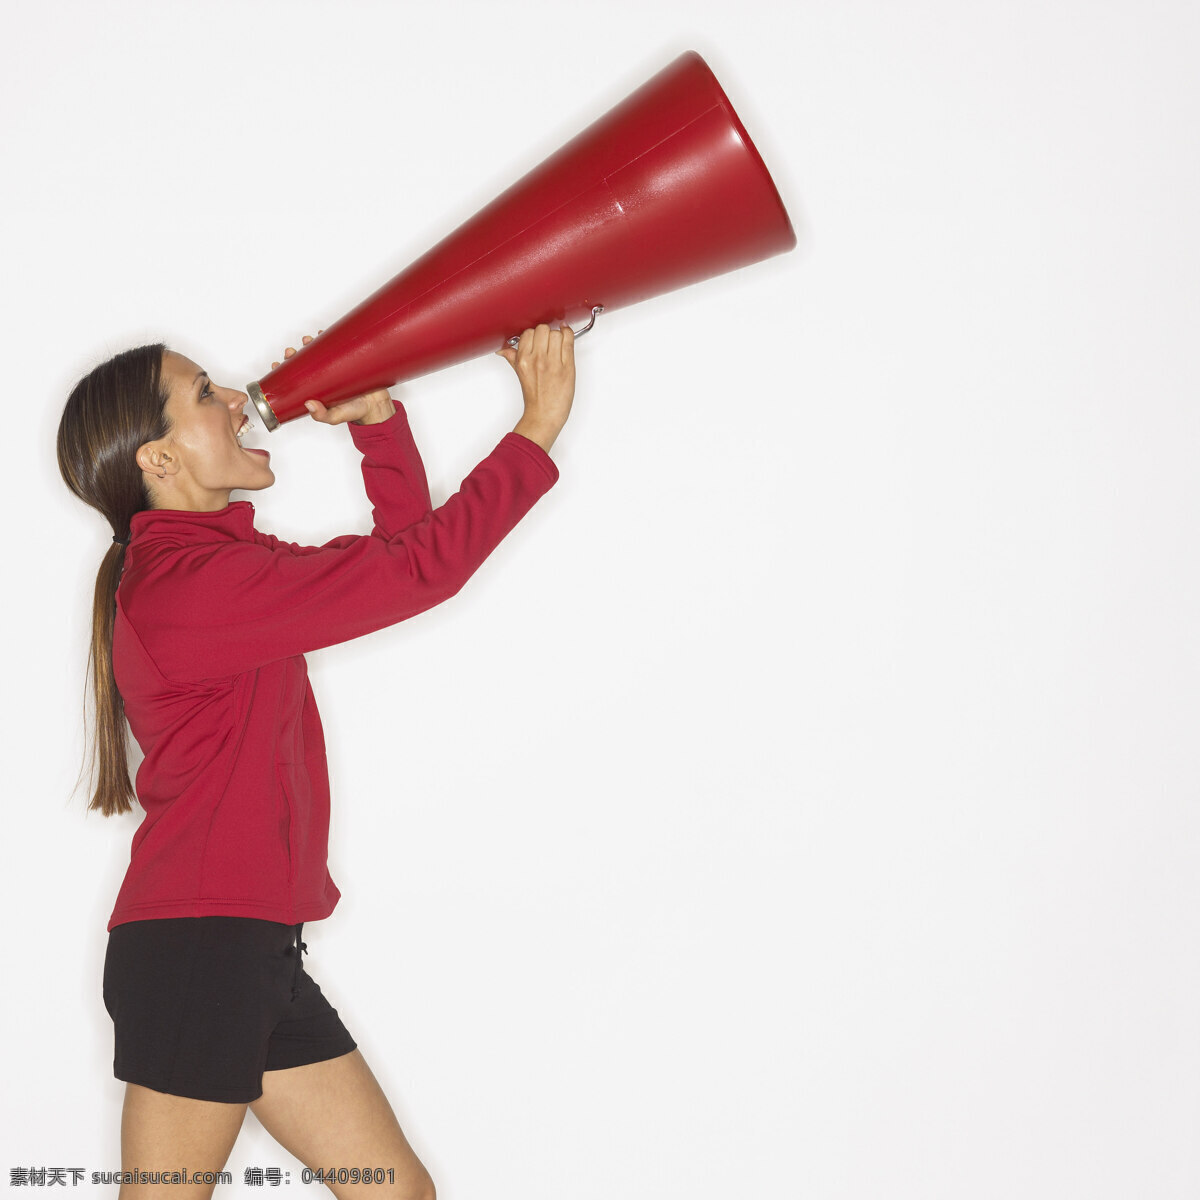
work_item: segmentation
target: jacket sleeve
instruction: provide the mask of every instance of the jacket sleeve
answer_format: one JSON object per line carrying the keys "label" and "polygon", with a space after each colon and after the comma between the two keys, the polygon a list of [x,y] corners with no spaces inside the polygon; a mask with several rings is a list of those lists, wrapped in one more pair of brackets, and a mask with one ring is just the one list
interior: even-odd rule
{"label": "jacket sleeve", "polygon": [[361,467],[367,494],[373,506],[374,527],[372,535],[388,539],[428,515],[432,509],[425,468],[411,431],[405,409],[399,400],[394,400],[396,412],[385,421],[371,425],[348,424],[353,442],[363,455]]}
{"label": "jacket sleeve", "polygon": [[143,596],[141,637],[164,675],[181,681],[223,677],[254,669],[269,662],[350,640],[418,614],[453,596],[532,506],[558,479],[558,469],[540,445],[509,432],[442,506],[415,516],[428,500],[423,468],[418,485],[407,470],[404,485],[382,463],[364,464],[364,474],[375,511],[376,529],[369,535],[338,537],[320,546],[300,546],[256,532],[255,540],[202,545],[181,551]]}

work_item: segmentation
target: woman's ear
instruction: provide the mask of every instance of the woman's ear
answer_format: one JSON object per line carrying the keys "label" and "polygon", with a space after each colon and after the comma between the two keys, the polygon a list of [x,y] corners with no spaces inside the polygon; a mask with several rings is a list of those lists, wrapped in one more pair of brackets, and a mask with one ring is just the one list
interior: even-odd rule
{"label": "woman's ear", "polygon": [[164,479],[167,473],[174,473],[177,468],[174,462],[166,451],[161,441],[145,443],[139,447],[136,456],[137,465],[145,473]]}

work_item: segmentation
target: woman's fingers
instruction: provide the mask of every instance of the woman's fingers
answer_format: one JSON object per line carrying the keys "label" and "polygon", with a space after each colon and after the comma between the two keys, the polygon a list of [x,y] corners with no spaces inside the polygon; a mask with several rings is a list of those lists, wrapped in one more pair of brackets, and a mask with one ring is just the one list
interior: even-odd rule
{"label": "woman's fingers", "polygon": [[[289,347],[285,349],[284,356],[285,359],[292,357],[298,351],[293,347]],[[314,340],[313,335],[303,335],[302,340],[302,346],[307,345]],[[272,362],[272,369],[276,368],[280,365],[279,361]],[[324,333],[324,329],[318,330],[318,336]]]}
{"label": "woman's fingers", "polygon": [[518,344],[515,348],[506,344],[494,352],[515,366],[519,357],[526,361],[536,354],[551,361],[566,365],[573,363],[574,330],[564,323],[558,329],[550,329],[549,325],[543,324],[525,330],[519,335]]}

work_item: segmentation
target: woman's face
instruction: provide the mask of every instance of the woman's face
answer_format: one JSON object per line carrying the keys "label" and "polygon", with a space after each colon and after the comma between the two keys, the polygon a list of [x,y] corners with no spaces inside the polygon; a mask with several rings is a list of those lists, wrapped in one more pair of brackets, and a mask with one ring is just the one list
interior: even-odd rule
{"label": "woman's face", "polygon": [[243,448],[236,434],[249,422],[243,411],[248,401],[246,393],[212,384],[203,368],[182,355],[168,350],[163,357],[163,378],[170,391],[165,410],[172,427],[166,438],[140,446],[136,460],[146,475],[155,507],[197,511],[216,511],[227,506],[231,489],[260,490],[275,482],[266,450]]}

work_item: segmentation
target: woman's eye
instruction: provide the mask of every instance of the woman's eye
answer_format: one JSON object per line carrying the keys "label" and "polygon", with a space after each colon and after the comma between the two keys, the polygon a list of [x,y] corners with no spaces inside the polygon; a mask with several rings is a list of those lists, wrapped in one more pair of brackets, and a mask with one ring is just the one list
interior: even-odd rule
{"label": "woman's eye", "polygon": [[214,394],[211,385],[211,381],[207,382],[205,387],[200,394],[202,398],[210,396]]}

